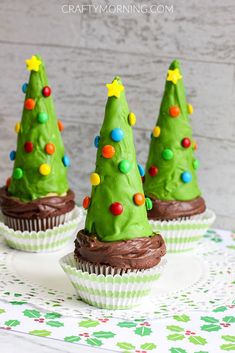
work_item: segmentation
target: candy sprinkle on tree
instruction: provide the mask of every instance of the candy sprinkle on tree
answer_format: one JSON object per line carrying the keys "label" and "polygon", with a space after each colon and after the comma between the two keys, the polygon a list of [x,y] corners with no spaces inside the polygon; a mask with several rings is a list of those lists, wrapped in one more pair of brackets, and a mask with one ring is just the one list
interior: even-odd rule
{"label": "candy sprinkle on tree", "polygon": [[196,171],[199,166],[199,162],[194,156],[194,152],[196,145],[192,138],[192,132],[188,115],[193,113],[193,106],[186,103],[185,91],[179,62],[175,59],[169,67],[163,98],[161,104],[160,111],[157,123],[152,132],[150,148],[146,168],[146,172],[144,186],[145,194],[153,199],[186,201],[195,199],[201,195],[198,185]]}
{"label": "candy sprinkle on tree", "polygon": [[44,196],[53,195],[62,195],[68,191],[67,172],[67,168],[70,164],[69,158],[64,153],[64,147],[61,135],[63,128],[63,124],[57,120],[50,87],[48,81],[43,61],[37,54],[30,59],[26,60],[26,65],[30,73],[29,83],[22,84],[22,91],[25,95],[25,98],[21,122],[18,122],[15,126],[15,130],[17,134],[17,150],[10,152],[10,159],[14,162],[14,166],[12,176],[7,182],[8,192],[23,201],[30,201]]}
{"label": "candy sprinkle on tree", "polygon": [[96,169],[90,176],[90,181],[92,185],[92,192],[91,197],[85,196],[83,203],[84,208],[88,209],[85,227],[86,233],[96,235],[100,240],[109,242],[114,241],[131,239],[139,237],[152,236],[152,229],[147,220],[146,207],[151,207],[151,201],[145,199],[143,189],[140,172],[144,173],[143,168],[137,165],[135,149],[133,139],[132,127],[135,123],[136,119],[134,113],[130,112],[128,106],[125,95],[125,90],[119,77],[115,77],[112,83],[106,85],[108,89],[108,100],[106,106],[103,125],[100,132],[100,136],[96,136],[94,142],[95,147],[98,148],[97,152]]}

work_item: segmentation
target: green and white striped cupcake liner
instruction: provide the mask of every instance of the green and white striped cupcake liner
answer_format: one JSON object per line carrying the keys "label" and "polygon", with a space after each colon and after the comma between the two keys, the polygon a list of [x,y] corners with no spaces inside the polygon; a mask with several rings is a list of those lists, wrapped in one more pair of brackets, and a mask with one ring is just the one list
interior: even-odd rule
{"label": "green and white striped cupcake liner", "polygon": [[13,248],[24,251],[29,252],[47,252],[56,251],[64,247],[70,240],[74,238],[77,231],[83,215],[82,210],[77,207],[75,207],[70,216],[68,221],[58,226],[48,230],[35,232],[36,231],[15,231],[14,229],[10,228],[2,222],[0,222],[0,233],[5,239],[8,245]]}
{"label": "green and white striped cupcake liner", "polygon": [[[60,261],[62,267],[72,284],[79,298],[81,298],[86,303],[99,308],[114,310],[120,310],[134,307],[140,304],[150,293],[155,283],[159,278],[162,271],[166,264],[166,260],[162,259],[160,264],[150,269],[124,273],[122,275],[118,274],[110,274],[106,275],[97,273],[101,272],[105,273],[104,269],[101,270],[99,265],[95,266],[91,263],[90,271],[84,271],[79,268],[79,263],[74,258],[74,253],[70,253],[62,258]],[[112,267],[107,266],[109,274],[112,271]]]}
{"label": "green and white striped cupcake liner", "polygon": [[167,221],[150,221],[154,232],[160,233],[163,237],[165,241],[168,253],[177,253],[186,252],[194,249],[202,238],[206,231],[211,227],[215,220],[216,216],[214,212],[208,209],[202,214],[194,216],[190,218],[182,218],[177,220]]}

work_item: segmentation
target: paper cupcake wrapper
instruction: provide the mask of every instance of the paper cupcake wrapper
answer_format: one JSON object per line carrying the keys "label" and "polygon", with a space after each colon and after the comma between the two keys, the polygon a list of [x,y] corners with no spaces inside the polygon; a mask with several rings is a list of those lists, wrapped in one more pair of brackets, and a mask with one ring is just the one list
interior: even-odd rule
{"label": "paper cupcake wrapper", "polygon": [[[73,286],[79,298],[81,298],[86,303],[99,308],[114,310],[128,309],[138,305],[143,299],[149,295],[155,283],[159,278],[162,271],[166,263],[165,259],[161,260],[160,264],[148,270],[140,270],[136,272],[132,271],[121,275],[117,274],[112,273],[107,275],[101,274],[97,275],[100,271],[97,265],[90,264],[89,272],[79,269],[79,264],[74,258],[74,253],[70,253],[62,258],[60,261],[61,266],[67,275]],[[107,271],[111,271],[109,266],[106,266],[110,269]]]}
{"label": "paper cupcake wrapper", "polygon": [[166,242],[167,252],[176,253],[189,251],[194,249],[202,238],[206,231],[211,227],[215,220],[216,216],[214,212],[208,209],[200,215],[197,215],[191,218],[189,218],[167,221],[149,221],[153,227],[153,231],[161,234]]}
{"label": "paper cupcake wrapper", "polygon": [[81,223],[83,212],[76,206],[69,216],[69,220],[62,224],[57,227],[43,231],[33,232],[25,231],[15,231],[7,226],[2,222],[0,222],[0,235],[3,235],[8,245],[13,248],[24,251],[31,252],[47,252],[56,251],[62,248],[74,237],[79,227],[80,221]]}
{"label": "paper cupcake wrapper", "polygon": [[53,228],[65,223],[71,220],[73,216],[73,210],[62,215],[51,217],[39,219],[32,219],[14,218],[3,215],[4,224],[16,231],[19,230],[23,232],[26,231],[31,232],[35,231],[36,232],[43,230],[53,229]]}

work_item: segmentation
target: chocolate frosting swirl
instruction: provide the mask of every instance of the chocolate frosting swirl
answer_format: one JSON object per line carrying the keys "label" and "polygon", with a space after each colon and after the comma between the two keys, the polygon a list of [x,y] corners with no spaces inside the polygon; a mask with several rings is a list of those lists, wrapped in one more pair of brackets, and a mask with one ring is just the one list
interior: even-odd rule
{"label": "chocolate frosting swirl", "polygon": [[162,256],[164,256],[166,252],[166,247],[163,239],[161,235],[155,234],[149,237],[144,237],[127,240],[111,242],[105,242],[99,241],[95,235],[90,235],[86,234],[85,230],[80,230],[75,241],[75,258],[81,258],[84,260],[97,264],[104,264],[112,267],[124,269],[147,269],[157,265],[160,261]]}
{"label": "chocolate frosting swirl", "polygon": [[74,202],[75,195],[73,191],[69,190],[65,196],[50,196],[41,198],[28,202],[23,202],[17,198],[10,195],[7,191],[6,187],[2,187],[0,190],[0,206],[4,215],[15,218],[30,219],[39,219],[58,216],[66,213],[71,211],[75,206],[75,200]]}
{"label": "chocolate frosting swirl", "polygon": [[188,217],[199,214],[203,213],[206,209],[205,200],[201,197],[188,201],[178,201],[174,200],[172,201],[165,201],[156,199],[152,199],[153,205],[152,209],[148,213],[148,218],[152,220],[170,220],[175,219],[181,217]]}

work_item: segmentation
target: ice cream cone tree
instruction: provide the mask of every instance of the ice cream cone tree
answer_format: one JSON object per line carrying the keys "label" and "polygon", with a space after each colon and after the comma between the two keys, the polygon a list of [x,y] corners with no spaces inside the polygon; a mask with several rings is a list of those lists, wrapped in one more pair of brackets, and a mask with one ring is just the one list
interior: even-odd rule
{"label": "ice cream cone tree", "polygon": [[16,151],[10,151],[10,158],[14,163],[12,177],[8,179],[7,186],[9,194],[24,201],[28,201],[51,195],[63,195],[68,191],[67,172],[67,168],[70,164],[69,158],[65,155],[63,141],[61,135],[63,128],[62,122],[57,119],[52,96],[52,92],[48,82],[45,66],[42,60],[39,56],[34,56],[26,61],[27,68],[30,72],[29,82],[22,85],[22,90],[25,95],[24,104],[21,121],[15,125],[15,130],[17,134],[17,146]]}
{"label": "ice cream cone tree", "polygon": [[139,237],[147,237],[152,235],[152,228],[148,223],[146,209],[151,207],[151,200],[144,197],[142,182],[141,177],[144,173],[143,167],[137,165],[132,128],[136,119],[134,113],[130,112],[128,106],[125,95],[125,89],[119,77],[115,77],[112,83],[106,85],[108,89],[108,98],[105,110],[104,122],[99,135],[95,137],[94,144],[97,149],[96,169],[90,174],[90,181],[92,185],[92,191],[91,195],[84,198],[83,205],[87,210],[87,214],[85,226],[85,230],[88,234],[95,235],[102,241],[108,242],[131,239]]}
{"label": "ice cream cone tree", "polygon": [[197,147],[196,143],[192,138],[192,131],[190,123],[189,116],[193,111],[192,105],[188,104],[186,100],[183,78],[181,71],[179,62],[176,60],[172,62],[169,68],[166,80],[165,89],[156,126],[154,128],[151,135],[151,140],[149,153],[146,168],[146,173],[144,185],[145,194],[153,199],[187,201],[192,200],[200,196],[196,172],[200,162],[194,157],[194,152]]}

